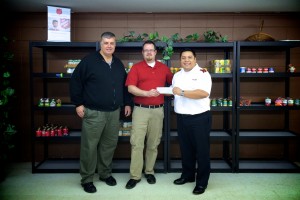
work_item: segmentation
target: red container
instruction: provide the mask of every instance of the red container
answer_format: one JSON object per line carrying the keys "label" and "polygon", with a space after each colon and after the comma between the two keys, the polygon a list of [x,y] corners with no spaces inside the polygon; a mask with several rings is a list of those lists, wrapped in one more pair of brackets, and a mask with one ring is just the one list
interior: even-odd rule
{"label": "red container", "polygon": [[55,131],[52,129],[50,132],[50,136],[53,137],[55,136]]}
{"label": "red container", "polygon": [[48,137],[50,136],[50,130],[45,130],[45,135],[43,136]]}
{"label": "red container", "polygon": [[57,130],[57,136],[64,136],[62,134],[62,130],[63,129],[59,128]]}
{"label": "red container", "polygon": [[39,128],[36,132],[36,137],[41,137],[42,136],[42,132]]}
{"label": "red container", "polygon": [[63,130],[63,135],[66,136],[69,134],[68,128],[66,127],[64,127]]}

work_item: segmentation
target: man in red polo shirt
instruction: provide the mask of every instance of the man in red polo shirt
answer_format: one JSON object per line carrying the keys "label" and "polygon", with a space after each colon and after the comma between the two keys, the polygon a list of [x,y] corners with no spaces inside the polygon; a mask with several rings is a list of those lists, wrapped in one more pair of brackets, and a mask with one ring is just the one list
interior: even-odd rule
{"label": "man in red polo shirt", "polygon": [[132,116],[132,128],[130,140],[131,146],[130,180],[126,183],[126,189],[133,189],[141,179],[144,164],[143,161],[144,144],[146,145],[145,158],[145,166],[144,171],[148,184],[155,184],[156,180],[154,174],[154,167],[157,156],[157,150],[162,134],[164,111],[163,104],[164,106],[164,96],[157,91],[157,87],[163,87],[167,84],[171,84],[173,75],[168,67],[164,64],[155,60],[157,52],[155,43],[151,41],[147,41],[143,44],[143,48],[142,52],[144,60],[134,65],[131,69],[127,77],[126,86],[128,86],[128,91],[134,95],[134,102],[135,104]]}

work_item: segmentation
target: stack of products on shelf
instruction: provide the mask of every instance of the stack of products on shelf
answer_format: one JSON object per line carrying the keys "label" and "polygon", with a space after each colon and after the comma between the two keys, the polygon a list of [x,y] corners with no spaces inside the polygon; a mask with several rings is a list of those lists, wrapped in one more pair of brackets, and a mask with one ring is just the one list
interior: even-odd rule
{"label": "stack of products on shelf", "polygon": [[242,106],[250,106],[251,104],[251,99],[247,99],[242,97],[241,96],[239,105]]}
{"label": "stack of products on shelf", "polygon": [[293,64],[289,64],[288,69],[288,70],[290,73],[294,73],[296,69]]}
{"label": "stack of products on shelf", "polygon": [[274,72],[274,67],[263,67],[265,68],[260,67],[256,68],[257,67],[240,67],[240,73],[274,73],[275,71]]}
{"label": "stack of products on shelf", "polygon": [[298,99],[293,100],[293,99],[289,97],[285,98],[279,97],[274,101],[275,106],[299,106],[300,104],[300,100]]}
{"label": "stack of products on shelf", "polygon": [[126,68],[125,66],[125,70],[128,74],[133,65],[133,62],[128,62],[128,64]]}
{"label": "stack of products on shelf", "polygon": [[54,137],[69,136],[69,130],[67,126],[63,126],[51,124],[47,124],[43,126],[38,128],[36,131],[36,137]]}
{"label": "stack of products on shelf", "polygon": [[182,69],[179,67],[170,67],[171,72],[174,74]]}
{"label": "stack of products on shelf", "polygon": [[130,136],[132,127],[132,122],[124,121],[120,121],[119,136]]}
{"label": "stack of products on shelf", "polygon": [[232,100],[229,98],[215,98],[211,99],[211,106],[232,106]]}
{"label": "stack of products on shelf", "polygon": [[67,73],[73,73],[73,72],[76,67],[80,62],[82,60],[78,59],[80,60],[68,60],[68,63],[63,67],[67,69]]}
{"label": "stack of products on shelf", "polygon": [[40,107],[60,107],[61,105],[61,101],[60,99],[56,99],[56,101],[53,97],[50,101],[50,98],[40,98],[38,105]]}
{"label": "stack of products on shelf", "polygon": [[230,60],[226,59],[227,60],[213,60],[212,63],[212,73],[231,73],[231,64]]}

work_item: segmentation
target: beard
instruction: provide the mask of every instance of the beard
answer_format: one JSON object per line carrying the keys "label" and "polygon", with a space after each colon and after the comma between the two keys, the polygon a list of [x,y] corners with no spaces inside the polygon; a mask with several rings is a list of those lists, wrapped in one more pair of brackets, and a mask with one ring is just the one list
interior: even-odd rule
{"label": "beard", "polygon": [[154,58],[150,56],[146,56],[146,61],[152,61],[153,59]]}

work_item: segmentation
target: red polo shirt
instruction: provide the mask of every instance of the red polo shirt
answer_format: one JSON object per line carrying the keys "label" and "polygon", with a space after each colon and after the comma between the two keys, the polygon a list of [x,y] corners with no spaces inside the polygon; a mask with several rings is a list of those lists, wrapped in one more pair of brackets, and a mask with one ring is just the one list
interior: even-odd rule
{"label": "red polo shirt", "polygon": [[[156,89],[158,87],[165,87],[167,82],[170,86],[172,82],[173,75],[168,67],[164,64],[158,61],[155,62],[155,66],[153,68],[146,63],[146,61],[142,61],[133,65],[128,74],[126,82],[126,86],[133,85],[139,88],[139,89],[148,91],[152,89]],[[156,97],[145,97],[135,96],[134,99],[134,103],[138,104],[149,105],[156,105],[163,104],[164,102],[164,95],[160,95]]]}

